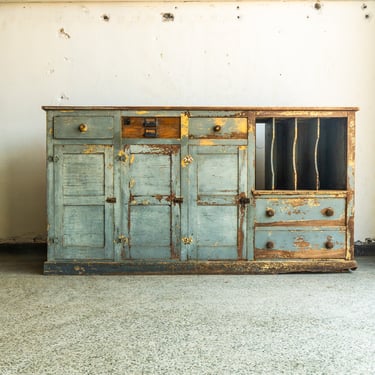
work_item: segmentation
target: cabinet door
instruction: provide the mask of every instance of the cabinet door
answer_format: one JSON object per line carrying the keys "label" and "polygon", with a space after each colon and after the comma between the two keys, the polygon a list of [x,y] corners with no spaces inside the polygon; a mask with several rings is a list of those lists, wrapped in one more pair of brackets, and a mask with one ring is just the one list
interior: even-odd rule
{"label": "cabinet door", "polygon": [[191,235],[188,254],[189,259],[210,260],[237,260],[246,258],[247,201],[240,198],[246,198],[247,184],[247,146],[190,146],[190,153],[192,160],[188,167],[189,171],[190,190],[189,231]]}
{"label": "cabinet door", "polygon": [[55,237],[53,241],[55,245],[54,259],[113,259],[113,214],[114,210],[113,189],[113,146],[95,145],[55,145],[55,152],[54,174],[55,182]]}
{"label": "cabinet door", "polygon": [[123,244],[122,259],[178,259],[180,255],[180,205],[184,204],[178,199],[180,194],[180,145],[126,145],[125,150],[125,160],[121,174],[123,195],[122,203],[123,225]]}

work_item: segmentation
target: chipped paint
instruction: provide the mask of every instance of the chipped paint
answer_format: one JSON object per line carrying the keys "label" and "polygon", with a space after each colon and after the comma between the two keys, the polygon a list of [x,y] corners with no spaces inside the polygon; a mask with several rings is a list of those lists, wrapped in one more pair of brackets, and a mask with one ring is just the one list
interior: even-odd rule
{"label": "chipped paint", "polygon": [[89,154],[97,152],[98,148],[98,146],[94,145],[87,145],[83,151],[84,154]]}
{"label": "chipped paint", "polygon": [[187,114],[181,114],[181,138],[186,137],[188,137],[189,122],[189,118]]}
{"label": "chipped paint", "polygon": [[163,196],[161,195],[155,195],[154,198],[158,200],[160,203],[163,198]]}
{"label": "chipped paint", "polygon": [[184,167],[185,167],[192,163],[194,159],[193,158],[191,155],[186,155],[181,161],[181,166]]}
{"label": "chipped paint", "polygon": [[293,243],[294,246],[298,248],[308,248],[312,245],[309,242],[305,241],[303,237],[302,236],[298,236]]}
{"label": "chipped paint", "polygon": [[129,182],[129,188],[132,189],[136,184],[136,182],[134,178],[131,178]]}
{"label": "chipped paint", "polygon": [[135,157],[135,155],[133,154],[131,154],[129,162],[130,165],[134,163]]}
{"label": "chipped paint", "polygon": [[215,140],[211,139],[202,139],[199,141],[199,145],[202,146],[208,146],[215,145]]}
{"label": "chipped paint", "polygon": [[149,111],[141,110],[135,112],[137,113],[135,114],[140,115],[144,115],[149,113]]}

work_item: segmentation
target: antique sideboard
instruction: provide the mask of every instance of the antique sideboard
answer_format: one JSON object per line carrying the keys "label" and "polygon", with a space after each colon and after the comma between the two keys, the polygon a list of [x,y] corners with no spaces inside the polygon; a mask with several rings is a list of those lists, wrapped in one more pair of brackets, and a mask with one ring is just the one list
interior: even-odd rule
{"label": "antique sideboard", "polygon": [[228,273],[328,272],[349,270],[357,268],[353,255],[355,108],[247,108],[149,107],[46,107],[47,119],[47,194],[48,216],[48,258],[44,265],[45,274]]}

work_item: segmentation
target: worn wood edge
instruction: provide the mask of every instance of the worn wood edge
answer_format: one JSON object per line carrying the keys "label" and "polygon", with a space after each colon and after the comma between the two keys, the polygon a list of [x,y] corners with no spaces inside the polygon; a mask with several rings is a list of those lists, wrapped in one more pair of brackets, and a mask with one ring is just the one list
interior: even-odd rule
{"label": "worn wood edge", "polygon": [[44,275],[113,275],[120,274],[136,275],[155,274],[153,275],[164,274],[178,275],[187,274],[270,274],[315,272],[320,273],[341,272],[357,269],[357,262],[354,260],[290,260],[288,261],[227,261],[229,262],[215,261],[183,262],[163,262],[159,261],[155,262],[136,261],[130,262],[80,262],[48,261],[44,263]]}
{"label": "worn wood edge", "polygon": [[360,107],[254,107],[238,106],[240,107],[232,106],[161,106],[49,106],[47,105],[40,107],[44,110],[66,111],[83,110],[128,110],[132,111],[134,110],[151,111],[170,110],[193,111],[211,111],[255,111],[259,112],[266,111],[317,111],[358,111]]}

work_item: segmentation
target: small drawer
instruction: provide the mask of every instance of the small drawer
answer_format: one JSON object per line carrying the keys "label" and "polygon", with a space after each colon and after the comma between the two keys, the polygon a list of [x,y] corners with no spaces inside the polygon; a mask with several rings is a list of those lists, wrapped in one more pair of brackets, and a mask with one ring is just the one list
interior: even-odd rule
{"label": "small drawer", "polygon": [[122,138],[163,138],[180,139],[180,117],[122,117]]}
{"label": "small drawer", "polygon": [[340,228],[336,227],[330,229],[308,228],[310,229],[290,227],[288,228],[282,227],[262,227],[255,230],[255,259],[266,258],[345,258],[346,233],[345,227]]}
{"label": "small drawer", "polygon": [[247,139],[247,118],[240,117],[236,118],[214,117],[216,118],[189,118],[189,138],[196,139]]}
{"label": "small drawer", "polygon": [[54,130],[54,138],[61,139],[109,139],[113,137],[113,132],[114,126],[112,117],[104,116],[57,116],[53,118]]}
{"label": "small drawer", "polygon": [[315,226],[320,222],[325,223],[329,222],[335,225],[345,225],[345,218],[346,198],[287,198],[284,196],[276,198],[256,198],[256,217],[255,219],[257,223],[275,223],[280,222],[284,223],[299,222],[313,222]]}

